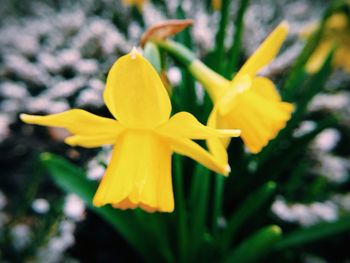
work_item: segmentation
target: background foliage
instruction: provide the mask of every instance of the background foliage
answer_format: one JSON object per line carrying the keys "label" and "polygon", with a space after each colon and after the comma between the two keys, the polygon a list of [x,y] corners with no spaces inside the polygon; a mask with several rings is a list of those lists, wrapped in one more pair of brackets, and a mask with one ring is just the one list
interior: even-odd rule
{"label": "background foliage", "polygon": [[[320,42],[323,26],[306,42],[297,36],[303,27],[313,20],[323,21],[337,10],[349,14],[349,7],[344,2],[308,1],[222,1],[222,11],[213,11],[209,1],[152,1],[144,6],[142,13],[133,7],[126,7],[117,1],[5,1],[1,11],[0,32],[0,161],[2,169],[0,183],[0,261],[11,262],[112,262],[116,261],[161,262],[349,262],[350,256],[347,247],[350,241],[349,148],[350,109],[349,74],[331,67],[332,51],[319,71],[312,75],[304,72],[305,63]],[[192,18],[196,21],[193,27],[176,36],[176,40],[190,48],[213,69],[228,77],[234,73],[277,23],[285,19],[291,23],[291,33],[279,57],[262,73],[274,80],[285,100],[295,103],[297,109],[287,127],[258,156],[247,153],[240,140],[233,140],[229,148],[231,175],[224,179],[188,159],[177,155],[173,156],[173,178],[176,208],[173,214],[147,214],[142,211],[121,211],[106,207],[97,209],[91,206],[91,198],[108,159],[110,148],[92,150],[74,149],[62,144],[62,130],[26,126],[18,121],[18,112],[51,113],[74,107],[82,107],[100,115],[109,116],[101,97],[107,71],[117,57],[129,51],[147,26],[167,18]],[[192,113],[205,123],[212,105],[202,88],[178,63],[162,52],[162,65],[169,81],[174,112],[185,110]]]}

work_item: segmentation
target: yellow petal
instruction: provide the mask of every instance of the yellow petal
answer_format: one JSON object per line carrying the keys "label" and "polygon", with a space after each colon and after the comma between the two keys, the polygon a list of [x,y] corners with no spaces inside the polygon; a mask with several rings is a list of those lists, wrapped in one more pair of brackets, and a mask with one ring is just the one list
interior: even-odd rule
{"label": "yellow petal", "polygon": [[318,71],[324,63],[327,56],[330,52],[333,46],[334,42],[332,41],[324,41],[319,44],[319,45],[309,59],[306,65],[306,71],[310,73],[314,73]]}
{"label": "yellow petal", "polygon": [[213,0],[211,1],[212,7],[215,11],[217,11],[221,9],[221,0]]}
{"label": "yellow petal", "polygon": [[168,142],[169,142],[172,149],[176,152],[182,155],[189,157],[198,162],[209,169],[221,174],[227,176],[230,171],[229,164],[221,162],[218,158],[216,158],[204,149],[194,142],[189,139],[182,138],[176,137],[167,137]]}
{"label": "yellow petal", "polygon": [[243,130],[241,136],[245,144],[250,151],[254,153],[261,151],[261,149],[267,145],[269,141],[275,137],[281,129],[285,126],[287,121],[289,120],[294,109],[293,105],[289,103],[278,101],[261,96],[253,90],[250,89],[236,97],[236,106],[229,114],[220,117],[229,123],[230,127]]}
{"label": "yellow petal", "polygon": [[256,93],[265,98],[268,99],[275,101],[281,101],[281,97],[274,84],[270,79],[263,77],[254,77],[252,81],[252,85],[251,89]]}
{"label": "yellow petal", "polygon": [[236,76],[247,74],[253,77],[261,69],[270,63],[274,59],[283,43],[288,33],[288,25],[286,22],[282,22],[268,37],[259,47],[243,66],[237,74]]}
{"label": "yellow petal", "polygon": [[230,88],[222,98],[217,102],[217,106],[220,114],[224,115],[231,111],[232,109],[235,105],[235,97],[239,94],[243,92],[251,87],[252,81],[249,75],[245,74],[246,75],[241,75],[236,77],[231,83],[231,87]]}
{"label": "yellow petal", "polygon": [[65,143],[71,146],[79,146],[87,148],[101,147],[99,146],[105,145],[114,144],[117,138],[118,137],[114,134],[110,135],[106,134],[108,135],[76,135],[65,138]]}
{"label": "yellow petal", "polygon": [[[209,151],[223,163],[228,163],[228,157],[226,149],[230,141],[230,138],[227,138],[221,139],[214,137],[210,137],[212,138],[208,138],[206,142],[208,147]],[[220,118],[217,117],[219,113],[216,107],[214,107],[208,119],[208,125],[209,127],[218,128],[224,128],[223,121],[223,119],[221,119],[221,123],[219,122]]]}
{"label": "yellow petal", "polygon": [[106,88],[103,95],[106,105],[114,116],[124,125],[129,127],[146,128],[152,128],[168,120],[170,115],[171,109],[170,100],[160,78],[155,70],[149,62],[139,53],[134,49],[130,53],[122,57],[116,61],[109,72],[107,79]]}
{"label": "yellow petal", "polygon": [[144,4],[148,1],[146,0],[122,0],[123,5],[128,6],[136,6],[138,8],[139,12],[142,12]]}
{"label": "yellow petal", "polygon": [[344,69],[343,70],[350,74],[350,47],[344,46],[340,46],[336,51],[334,55],[333,62],[333,63],[336,67],[340,67]]}
{"label": "yellow petal", "polygon": [[[326,24],[325,26],[327,30],[344,30],[348,26],[349,22],[347,15],[344,13],[336,13],[327,19]],[[346,33],[345,31],[344,33]]]}
{"label": "yellow petal", "polygon": [[140,207],[148,211],[155,211],[170,212],[174,210],[174,205],[171,175],[171,150],[166,142],[159,136],[151,132],[130,130],[124,133],[118,140],[113,151],[111,160],[96,193],[93,201],[94,205],[99,206],[107,204],[113,204],[113,206],[124,209],[131,208]]}
{"label": "yellow petal", "polygon": [[75,109],[64,112],[45,116],[22,114],[20,116],[21,120],[29,124],[36,124],[45,126],[49,126],[65,128],[71,133],[77,135],[66,139],[68,144],[91,147],[95,147],[106,144],[112,143],[123,130],[123,127],[115,120],[98,116],[83,110],[78,109]]}
{"label": "yellow petal", "polygon": [[171,117],[171,119],[161,126],[157,128],[157,132],[158,132],[164,136],[181,137],[191,139],[204,139],[212,137],[236,137],[240,135],[240,130],[217,130],[213,128],[208,127],[200,123],[192,114],[185,112],[180,112]]}

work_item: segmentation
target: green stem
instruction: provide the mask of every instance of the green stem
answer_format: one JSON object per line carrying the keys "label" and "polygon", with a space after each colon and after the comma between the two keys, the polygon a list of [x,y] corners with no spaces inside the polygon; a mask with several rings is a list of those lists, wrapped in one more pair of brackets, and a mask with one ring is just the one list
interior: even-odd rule
{"label": "green stem", "polygon": [[244,17],[245,11],[246,11],[249,4],[249,0],[241,0],[240,6],[237,15],[235,22],[235,31],[233,39],[233,43],[228,55],[229,58],[226,69],[226,77],[231,78],[232,74],[237,71],[239,61],[241,46],[241,39],[242,39],[244,24],[243,26],[244,21]]}
{"label": "green stem", "polygon": [[191,207],[191,222],[190,220],[191,228],[191,253],[190,262],[195,262],[198,258],[198,254],[200,253],[200,249],[203,243],[206,230],[207,215],[208,207],[209,190],[210,182],[210,171],[201,165],[197,164],[193,173],[193,177],[192,181],[190,201]]}
{"label": "green stem", "polygon": [[187,262],[187,239],[188,241],[187,233],[188,235],[187,218],[186,209],[184,197],[182,166],[181,158],[183,158],[175,154],[174,159],[174,180],[175,188],[174,186],[176,207],[175,211],[176,213],[176,217],[178,240],[178,248],[179,262]]}
{"label": "green stem", "polygon": [[215,50],[216,58],[215,66],[214,68],[218,70],[218,72],[222,73],[224,68],[223,67],[224,63],[221,63],[224,61],[225,55],[225,46],[224,46],[226,31],[229,16],[229,12],[230,0],[222,0],[221,11],[221,17],[218,31],[216,37],[216,45]]}
{"label": "green stem", "polygon": [[164,40],[166,41],[159,41],[155,42],[158,46],[171,54],[182,64],[186,67],[189,67],[192,62],[196,59],[196,56],[185,46],[181,44],[174,41],[168,40]]}
{"label": "green stem", "polygon": [[213,214],[213,219],[212,217],[213,223],[212,221],[213,234],[216,235],[218,231],[218,220],[222,213],[223,194],[224,186],[224,180],[225,180],[224,176],[220,175],[221,174],[216,174],[215,177],[215,186],[214,195]]}
{"label": "green stem", "polygon": [[189,49],[182,45],[176,42],[169,40],[164,41],[158,41],[156,44],[164,50],[170,54],[182,64],[183,64],[192,75],[195,78],[201,83],[202,83],[206,90],[209,94],[213,101],[215,101],[221,97],[221,92],[224,92],[231,83],[226,79],[208,67],[198,59],[196,57]]}

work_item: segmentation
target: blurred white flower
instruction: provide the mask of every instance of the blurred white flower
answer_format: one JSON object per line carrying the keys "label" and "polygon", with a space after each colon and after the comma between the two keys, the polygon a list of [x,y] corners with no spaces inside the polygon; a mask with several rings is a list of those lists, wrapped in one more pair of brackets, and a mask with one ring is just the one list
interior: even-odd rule
{"label": "blurred white flower", "polygon": [[294,130],[293,133],[293,137],[297,137],[295,138],[301,137],[313,131],[316,127],[316,123],[313,121],[302,121],[301,123],[300,121],[299,127]]}
{"label": "blurred white flower", "polygon": [[322,94],[322,93],[315,96],[310,103],[308,109],[309,111],[330,110],[343,111],[349,107],[350,103],[350,92],[346,91],[341,91],[335,94]]}
{"label": "blurred white flower", "polygon": [[[0,142],[1,142],[7,138],[10,133],[10,131],[8,127],[10,123],[9,117],[4,114],[0,114]],[[1,191],[0,193],[0,210],[1,208],[1,198],[3,198],[3,196],[1,196]]]}
{"label": "blurred white flower", "polygon": [[311,147],[315,150],[317,151],[328,152],[334,149],[340,140],[341,136],[338,130],[337,130],[333,128],[328,128],[318,134],[312,143]]}
{"label": "blurred white flower", "polygon": [[338,218],[338,210],[334,203],[330,202],[320,203],[321,202],[311,203],[310,208],[311,212],[317,216],[317,217],[323,221],[332,222],[332,221],[336,221]]}
{"label": "blurred white flower", "polygon": [[76,102],[77,106],[96,106],[94,107],[102,106],[104,103],[102,97],[101,92],[93,89],[86,89],[82,91],[81,91],[78,96]]}
{"label": "blurred white flower", "polygon": [[78,50],[74,49],[67,49],[60,51],[57,55],[58,63],[63,66],[72,66],[80,60],[81,56]]}
{"label": "blurred white flower", "polygon": [[1,83],[0,88],[0,95],[7,98],[19,99],[23,99],[29,95],[28,91],[26,89],[25,85],[21,83],[18,83],[6,81],[6,82]]}
{"label": "blurred white flower", "polygon": [[57,234],[50,239],[46,245],[42,247],[38,250],[36,255],[35,262],[44,263],[51,263],[68,262],[65,254],[64,253],[68,248],[74,245],[75,241],[74,232],[77,225],[71,219],[66,219],[59,222],[58,230]]}
{"label": "blurred white flower", "polygon": [[87,166],[87,177],[92,180],[100,180],[103,176],[105,172],[105,167],[104,167],[95,159],[94,159],[90,161]]}
{"label": "blurred white flower", "polygon": [[98,64],[96,60],[94,59],[81,59],[75,63],[74,67],[78,74],[88,75],[92,75],[97,73],[98,71]]}
{"label": "blurred white flower", "polygon": [[0,193],[0,210],[2,210],[7,204],[7,199],[3,192],[1,190]]}
{"label": "blurred white flower", "polygon": [[17,250],[22,250],[28,246],[31,240],[31,231],[28,225],[20,223],[14,226],[10,229],[10,234],[13,247]]}
{"label": "blurred white flower", "polygon": [[44,214],[48,212],[50,208],[50,204],[49,203],[46,199],[40,198],[36,199],[32,202],[32,209],[36,212],[40,214]]}
{"label": "blurred white flower", "polygon": [[281,197],[278,197],[274,202],[271,208],[273,213],[280,218],[285,221],[290,222],[294,222],[306,227],[313,225],[320,222],[330,222],[334,221],[338,219],[338,208],[336,204],[331,201],[327,201],[323,203],[319,202],[312,203],[307,205],[298,203],[292,204],[287,204],[285,200]]}
{"label": "blurred white flower", "polygon": [[176,86],[180,84],[182,77],[181,72],[178,67],[172,66],[171,68],[170,66],[167,72],[167,75],[172,85]]}
{"label": "blurred white flower", "polygon": [[349,173],[350,165],[349,160],[344,158],[328,154],[321,154],[319,155],[315,155],[317,159],[318,163],[314,168],[314,172],[315,172],[325,177],[330,181],[336,183],[342,183],[346,182],[349,178]]}
{"label": "blurred white flower", "polygon": [[72,219],[76,221],[80,221],[84,219],[85,215],[85,206],[84,202],[76,195],[74,194],[70,194],[66,196],[64,207],[64,213],[67,217]]}
{"label": "blurred white flower", "polygon": [[215,35],[214,33],[216,28],[216,20],[207,13],[202,9],[197,11],[194,18],[195,22],[191,28],[193,37],[196,44],[204,53],[207,53],[208,51],[213,49],[215,43],[214,39]]}

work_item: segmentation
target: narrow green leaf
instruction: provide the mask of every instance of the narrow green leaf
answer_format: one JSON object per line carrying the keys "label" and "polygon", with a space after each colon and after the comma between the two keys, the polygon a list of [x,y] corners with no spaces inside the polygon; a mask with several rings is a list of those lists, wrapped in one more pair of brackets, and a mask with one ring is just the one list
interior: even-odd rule
{"label": "narrow green leaf", "polygon": [[212,217],[212,224],[213,234],[216,235],[218,231],[218,220],[222,213],[223,197],[223,196],[225,177],[219,174],[215,174],[215,180],[214,185],[215,183],[214,192],[214,200],[212,212],[213,216]]}
{"label": "narrow green leaf", "polygon": [[178,155],[175,155],[173,160],[174,164],[174,191],[176,207],[175,211],[177,227],[178,247],[178,257],[180,262],[186,262],[188,254],[188,231],[187,216],[187,212],[185,204],[184,193],[183,180],[183,176],[182,157]]}
{"label": "narrow green leaf", "polygon": [[279,241],[275,245],[275,250],[282,250],[294,247],[302,246],[306,244],[324,239],[343,233],[349,233],[350,229],[350,217],[349,216],[342,218],[335,222],[326,223],[322,223],[306,228],[299,229],[285,236]]}
{"label": "narrow green leaf", "polygon": [[276,189],[276,183],[271,181],[264,185],[256,192],[248,196],[248,197],[235,212],[232,216],[228,221],[227,228],[223,232],[218,238],[218,248],[224,253],[229,249],[230,245],[238,231],[251,216],[255,215],[262,206],[266,204],[266,203],[271,197],[274,193]]}
{"label": "narrow green leaf", "polygon": [[244,15],[246,11],[249,4],[249,0],[241,0],[235,22],[235,30],[233,38],[233,43],[231,49],[229,50],[228,57],[229,58],[227,63],[226,70],[226,77],[231,78],[233,73],[237,71],[239,61],[240,57],[241,45],[242,38],[244,27]]}
{"label": "narrow green leaf", "polygon": [[266,257],[276,243],[280,238],[282,234],[281,228],[275,225],[271,225],[273,226],[268,226],[260,230],[245,240],[235,249],[230,253],[228,255],[222,262],[225,263],[245,263],[262,262],[263,258]]}
{"label": "narrow green leaf", "polygon": [[222,0],[221,7],[221,14],[219,26],[216,36],[215,44],[216,43],[214,54],[215,54],[215,58],[213,67],[217,72],[222,73],[223,73],[225,62],[224,64],[225,58],[225,43],[226,30],[228,22],[229,16],[229,12],[230,0]]}
{"label": "narrow green leaf", "polygon": [[192,186],[190,196],[190,209],[191,213],[189,218],[190,222],[191,240],[191,258],[190,262],[195,262],[197,254],[200,248],[204,241],[206,229],[206,222],[208,209],[209,189],[210,178],[211,172],[207,169],[201,165],[197,164],[193,176]]}

